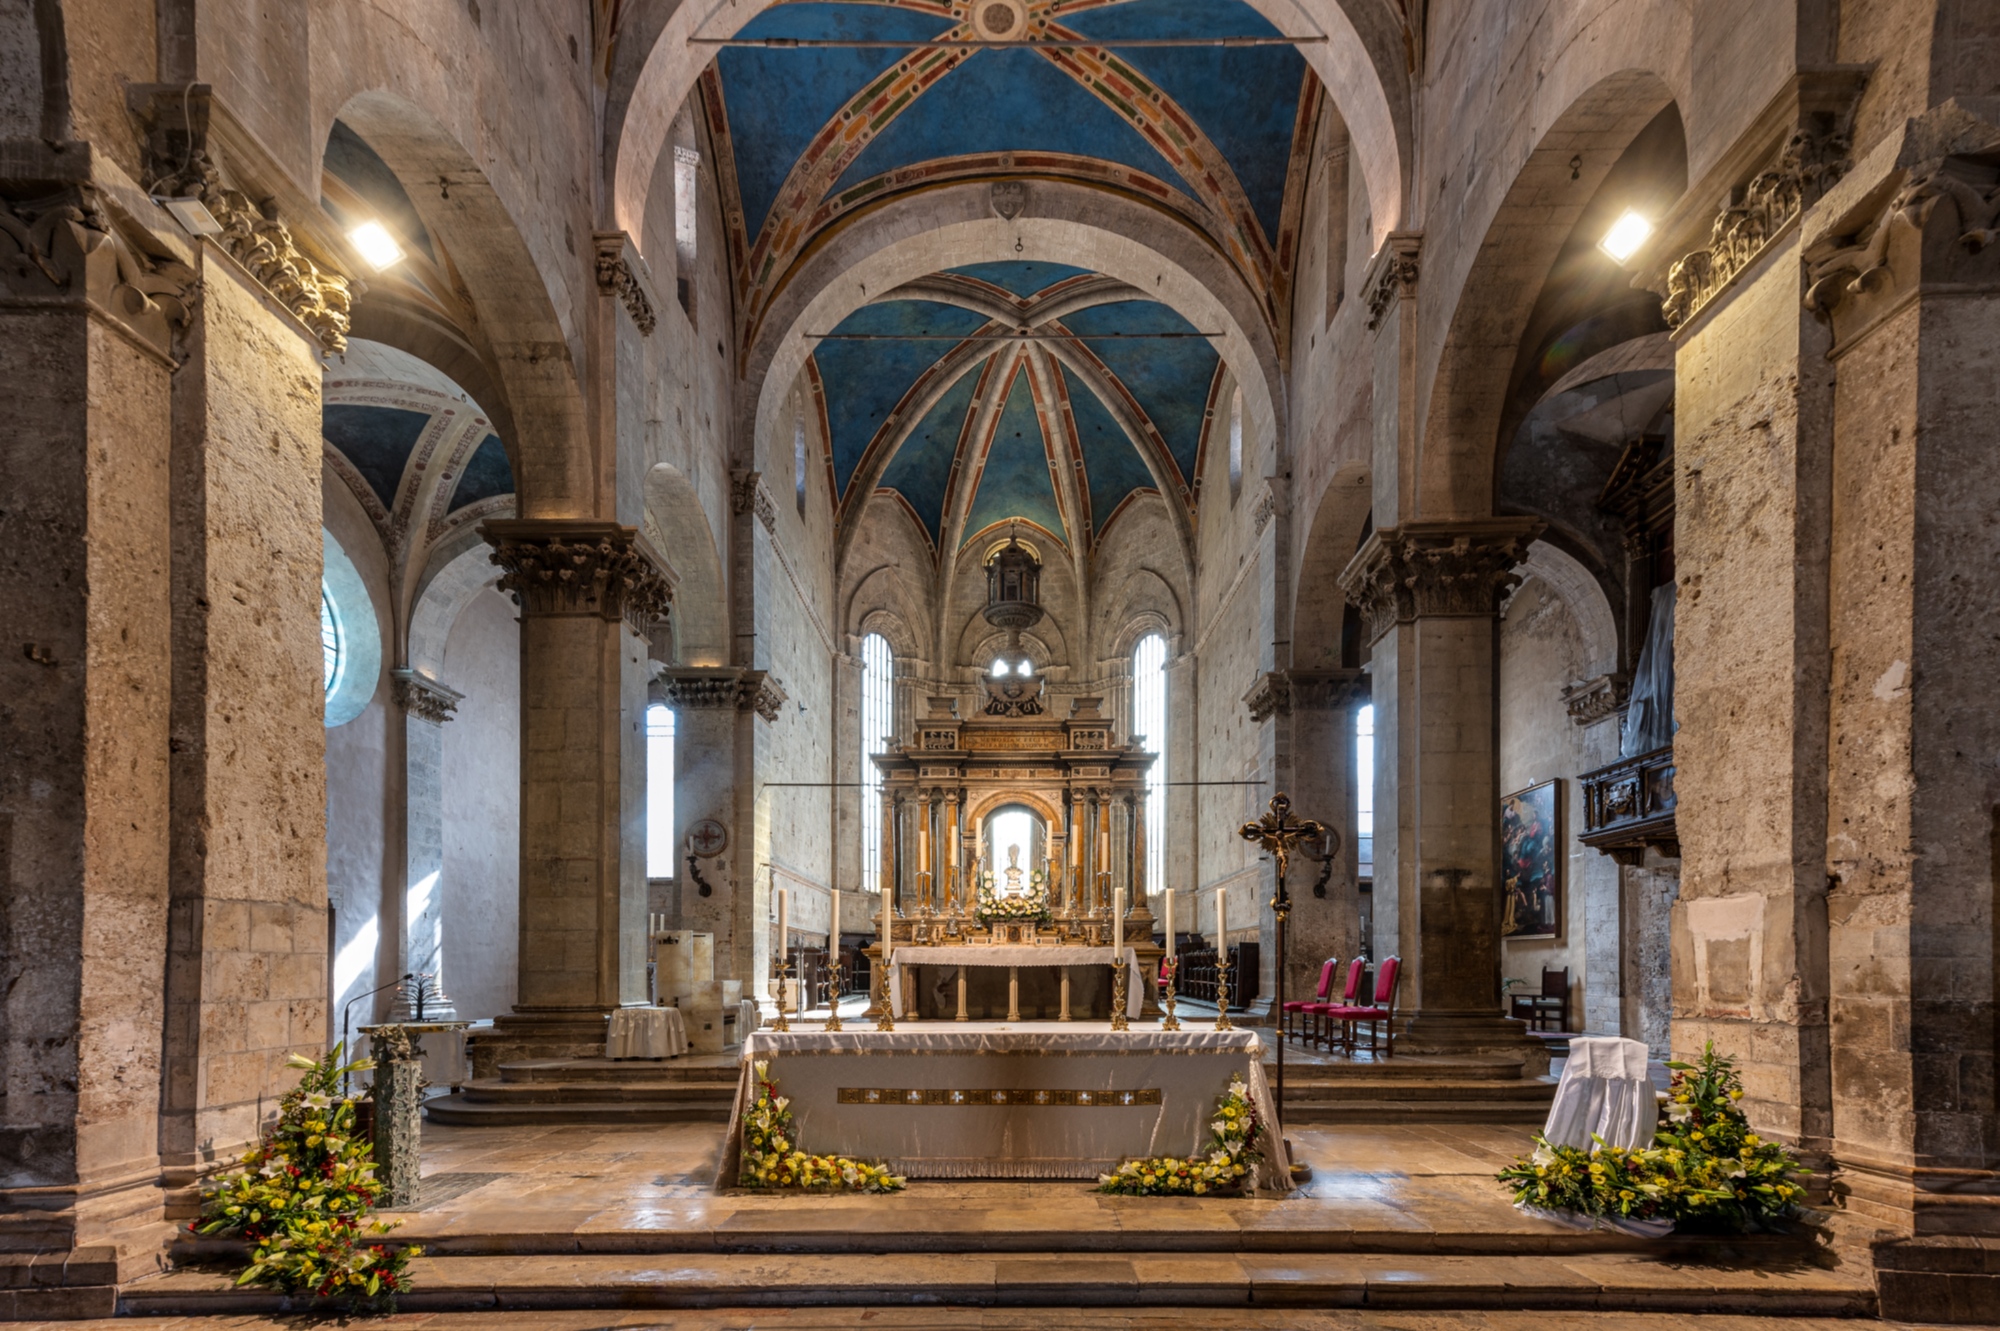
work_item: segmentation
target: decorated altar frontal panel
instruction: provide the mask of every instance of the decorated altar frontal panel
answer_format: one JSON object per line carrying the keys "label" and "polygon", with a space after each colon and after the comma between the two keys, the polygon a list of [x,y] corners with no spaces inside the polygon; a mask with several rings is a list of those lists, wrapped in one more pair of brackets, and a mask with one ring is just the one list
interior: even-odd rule
{"label": "decorated altar frontal panel", "polygon": [[[1253,1030],[1117,1033],[1095,1023],[1068,1030],[975,1023],[944,1030],[754,1033],[746,1043],[742,1079],[718,1184],[734,1182],[741,1154],[741,1116],[753,1097],[754,1064],[762,1060],[790,1103],[795,1138],[809,1151],[881,1162],[909,1178],[1095,1179],[1129,1158],[1186,1154],[1208,1140],[1210,1119],[1233,1077],[1246,1080],[1261,1123],[1274,1121],[1258,1034]],[[1280,1149],[1267,1133],[1258,1174],[1259,1188],[1288,1187]]]}

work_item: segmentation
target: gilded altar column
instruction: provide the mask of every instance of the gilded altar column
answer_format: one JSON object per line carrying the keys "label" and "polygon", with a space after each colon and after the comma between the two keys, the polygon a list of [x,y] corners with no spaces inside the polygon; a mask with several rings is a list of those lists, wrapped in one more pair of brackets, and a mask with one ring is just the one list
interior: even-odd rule
{"label": "gilded altar column", "polygon": [[917,890],[920,910],[926,914],[931,913],[933,904],[933,875],[931,853],[931,820],[932,802],[930,792],[924,791],[918,796],[918,839]]}
{"label": "gilded altar column", "polygon": [[894,911],[900,913],[900,900],[897,892],[896,835],[898,804],[891,793],[884,791],[882,795],[880,863],[879,889]]}
{"label": "gilded altar column", "polygon": [[945,853],[943,895],[945,914],[956,914],[959,906],[959,870],[962,857],[959,845],[959,796],[956,790],[946,791],[943,845]]}
{"label": "gilded altar column", "polygon": [[1127,804],[1131,820],[1131,853],[1130,898],[1134,905],[1145,905],[1150,909],[1147,897],[1150,886],[1147,876],[1146,813],[1144,794],[1127,797]]}
{"label": "gilded altar column", "polygon": [[1097,818],[1097,835],[1094,858],[1096,867],[1095,877],[1096,891],[1095,911],[1108,915],[1111,903],[1110,880],[1111,864],[1111,798],[1107,792],[1101,792],[1096,796]]}

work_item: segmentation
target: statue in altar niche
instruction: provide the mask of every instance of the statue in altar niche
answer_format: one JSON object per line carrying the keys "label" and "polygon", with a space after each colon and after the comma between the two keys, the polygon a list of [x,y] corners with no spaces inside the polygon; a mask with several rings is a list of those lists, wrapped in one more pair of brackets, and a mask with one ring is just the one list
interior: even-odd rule
{"label": "statue in altar niche", "polygon": [[1004,891],[1006,895],[1013,896],[1020,895],[1024,889],[1022,881],[1025,872],[1018,866],[1021,848],[1018,844],[1013,844],[1008,847],[1008,867],[1004,870],[1005,882]]}
{"label": "statue in altar niche", "polygon": [[981,873],[975,914],[982,926],[1041,925],[1053,922],[1045,872],[1038,870],[1027,872],[1020,867],[1021,846],[1011,843],[1008,848],[1008,866],[1003,870],[1004,886],[997,886],[990,871]]}

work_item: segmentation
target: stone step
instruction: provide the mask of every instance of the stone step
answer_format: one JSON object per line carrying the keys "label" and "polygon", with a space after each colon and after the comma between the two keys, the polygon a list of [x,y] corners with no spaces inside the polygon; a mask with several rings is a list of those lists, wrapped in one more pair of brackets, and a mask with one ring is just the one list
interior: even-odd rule
{"label": "stone step", "polygon": [[688,1055],[668,1060],[549,1059],[508,1062],[498,1065],[499,1080],[508,1083],[552,1082],[631,1082],[635,1081],[724,1082],[734,1087],[738,1074],[738,1062],[734,1055]]}
{"label": "stone step", "polygon": [[628,1100],[615,1099],[605,1093],[615,1088],[595,1087],[596,1099],[541,1101],[510,1097],[498,1100],[474,1100],[461,1093],[425,1100],[424,1111],[431,1122],[452,1126],[554,1126],[567,1124],[638,1125],[689,1122],[727,1123],[732,1105],[731,1097],[696,1098],[688,1092],[701,1088],[677,1087],[658,1096]]}
{"label": "stone step", "polygon": [[1327,1079],[1315,1076],[1301,1077],[1288,1070],[1285,1086],[1286,1105],[1327,1102],[1374,1101],[1520,1103],[1537,1105],[1545,1110],[1554,1098],[1557,1082],[1551,1078],[1508,1081],[1478,1081],[1353,1078]]}
{"label": "stone step", "polygon": [[457,1094],[470,1103],[506,1104],[701,1102],[719,1101],[726,1105],[734,1098],[736,1082],[697,1082],[647,1079],[622,1082],[553,1082],[512,1083],[490,1080],[476,1080],[462,1084]]}
{"label": "stone step", "polygon": [[1347,1099],[1297,1102],[1287,1090],[1284,1117],[1287,1125],[1476,1124],[1540,1127],[1545,1123],[1548,1111],[1548,1100],[1498,1100],[1476,1099],[1445,1100]]}
{"label": "stone step", "polygon": [[[625,1254],[541,1256],[423,1257],[411,1266],[412,1289],[398,1301],[405,1311],[952,1304],[976,1306],[1276,1306],[1397,1310],[1530,1309],[1849,1316],[1873,1314],[1876,1296],[1866,1273],[1806,1265],[1691,1264],[1680,1254],[1633,1253],[1515,1256],[1212,1254],[1161,1252],[1096,1255],[1043,1252],[1007,1254],[979,1252],[812,1254],[776,1260],[757,1254],[688,1253],[663,1260]],[[117,1309],[124,1315],[248,1315],[297,1310],[276,1292],[234,1288],[228,1271],[178,1271],[121,1287]]]}
{"label": "stone step", "polygon": [[[1301,1052],[1295,1044],[1286,1048],[1288,1082],[1293,1076],[1308,1079],[1432,1080],[1449,1081],[1505,1081],[1536,1080],[1524,1077],[1524,1065],[1520,1059],[1496,1058],[1450,1058],[1431,1056],[1400,1056],[1378,1059],[1347,1059],[1309,1050]],[[1276,1067],[1274,1051],[1267,1049],[1264,1064],[1267,1075],[1273,1075]]]}

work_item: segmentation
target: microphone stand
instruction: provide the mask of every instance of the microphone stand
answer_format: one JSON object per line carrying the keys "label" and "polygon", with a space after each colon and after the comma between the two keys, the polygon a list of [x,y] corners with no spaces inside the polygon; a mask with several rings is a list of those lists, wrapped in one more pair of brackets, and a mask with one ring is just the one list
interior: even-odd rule
{"label": "microphone stand", "polygon": [[[401,976],[373,989],[353,997],[343,1006],[342,1029],[342,1047],[347,1063],[352,1064],[349,1020],[354,1003],[413,979],[414,972],[407,972]],[[351,1072],[343,1069],[342,1084],[343,1098],[351,1098]]]}

